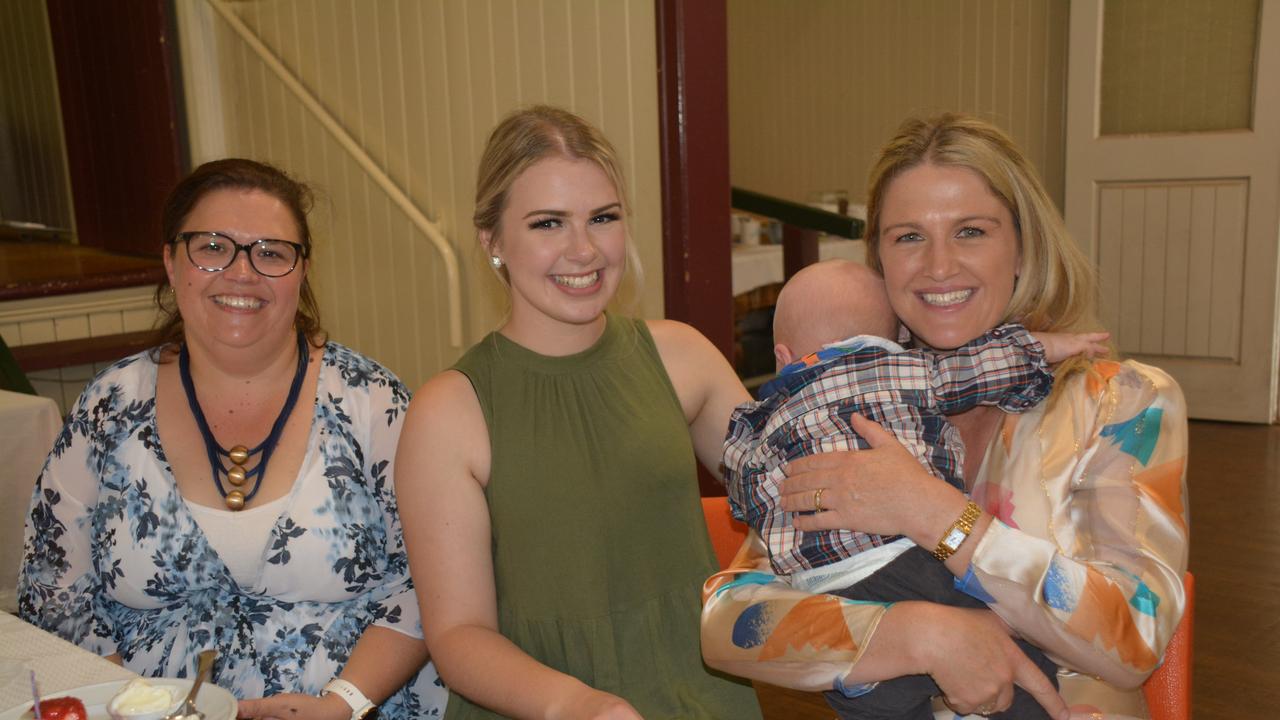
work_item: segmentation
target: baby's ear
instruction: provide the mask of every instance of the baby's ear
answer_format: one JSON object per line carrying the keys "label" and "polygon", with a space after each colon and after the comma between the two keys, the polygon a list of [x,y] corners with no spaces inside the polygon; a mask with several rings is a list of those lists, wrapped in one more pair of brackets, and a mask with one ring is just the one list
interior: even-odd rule
{"label": "baby's ear", "polygon": [[786,345],[778,343],[774,347],[774,351],[776,366],[775,370],[780,370],[784,367],[789,364],[795,359],[790,349]]}

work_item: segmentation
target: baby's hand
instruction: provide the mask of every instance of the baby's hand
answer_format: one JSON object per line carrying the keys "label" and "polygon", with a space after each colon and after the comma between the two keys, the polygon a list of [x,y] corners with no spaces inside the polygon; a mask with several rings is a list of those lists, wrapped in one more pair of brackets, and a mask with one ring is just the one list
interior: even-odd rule
{"label": "baby's hand", "polygon": [[1081,333],[1063,333],[1035,332],[1031,335],[1044,346],[1046,362],[1056,363],[1076,355],[1083,355],[1088,358],[1105,356],[1110,352],[1106,342],[1111,334],[1107,332]]}

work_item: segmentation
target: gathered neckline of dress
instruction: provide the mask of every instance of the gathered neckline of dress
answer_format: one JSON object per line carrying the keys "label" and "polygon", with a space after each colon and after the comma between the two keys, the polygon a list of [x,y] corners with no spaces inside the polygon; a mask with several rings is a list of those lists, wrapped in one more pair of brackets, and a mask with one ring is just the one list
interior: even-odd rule
{"label": "gathered neckline of dress", "polygon": [[[627,322],[610,313],[606,313],[606,326],[600,337],[589,347],[579,352],[561,356],[545,355],[532,350],[507,337],[496,330],[490,333],[486,340],[491,346],[495,354],[505,361],[516,363],[529,370],[547,374],[577,373],[617,357],[626,335]],[[644,321],[636,320],[637,325]]]}

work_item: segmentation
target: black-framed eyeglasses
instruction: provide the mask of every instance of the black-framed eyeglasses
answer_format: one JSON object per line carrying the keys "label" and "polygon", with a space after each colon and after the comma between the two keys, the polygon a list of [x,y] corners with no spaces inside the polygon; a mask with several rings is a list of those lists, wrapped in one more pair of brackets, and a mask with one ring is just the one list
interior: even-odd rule
{"label": "black-framed eyeglasses", "polygon": [[252,268],[258,273],[267,277],[280,277],[288,274],[294,270],[299,260],[307,256],[306,248],[300,244],[277,239],[265,238],[249,243],[239,243],[229,236],[222,233],[211,231],[189,231],[178,233],[171,242],[184,244],[189,260],[198,268],[207,272],[218,272],[230,267],[239,253],[243,250],[248,257]]}

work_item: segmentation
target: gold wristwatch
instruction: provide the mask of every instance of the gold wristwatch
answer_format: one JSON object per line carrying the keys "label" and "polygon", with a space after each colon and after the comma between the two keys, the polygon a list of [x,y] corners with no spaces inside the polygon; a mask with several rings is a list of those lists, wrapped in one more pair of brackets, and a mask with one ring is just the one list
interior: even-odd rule
{"label": "gold wristwatch", "polygon": [[975,523],[981,515],[981,509],[976,503],[969,501],[958,518],[943,535],[932,553],[935,558],[944,562],[955,553],[972,532]]}

